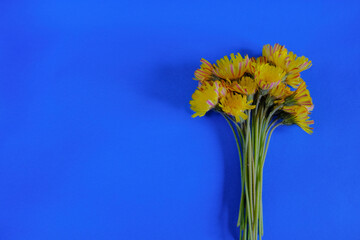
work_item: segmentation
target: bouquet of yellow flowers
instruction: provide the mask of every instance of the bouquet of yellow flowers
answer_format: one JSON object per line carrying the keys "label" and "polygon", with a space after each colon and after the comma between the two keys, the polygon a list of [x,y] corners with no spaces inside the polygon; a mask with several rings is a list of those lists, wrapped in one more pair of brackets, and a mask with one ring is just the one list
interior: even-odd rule
{"label": "bouquet of yellow flowers", "polygon": [[300,57],[278,44],[273,45],[264,45],[262,52],[263,56],[256,58],[242,57],[239,53],[226,56],[212,64],[205,59],[201,59],[202,65],[195,72],[195,78],[199,83],[197,90],[193,94],[190,102],[191,108],[195,113],[191,117],[203,117],[208,111],[213,110],[221,114],[229,124],[233,132],[237,144],[241,169],[241,196],[237,226],[240,227],[240,239],[255,240],[263,236],[263,216],[262,193],[263,169],[266,156],[271,136],[274,130],[281,125],[297,125],[309,134],[313,133],[310,125],[314,123],[309,116],[314,107],[310,94],[303,79],[299,73],[311,67],[311,62],[305,56]]}

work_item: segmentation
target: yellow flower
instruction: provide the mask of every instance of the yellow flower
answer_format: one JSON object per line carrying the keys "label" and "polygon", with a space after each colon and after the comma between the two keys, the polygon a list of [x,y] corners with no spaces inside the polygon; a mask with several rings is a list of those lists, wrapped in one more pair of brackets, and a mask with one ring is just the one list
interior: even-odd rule
{"label": "yellow flower", "polygon": [[286,97],[290,96],[292,93],[292,92],[289,87],[285,86],[287,85],[283,83],[280,83],[277,87],[273,88],[269,91],[269,94],[276,99],[279,99],[273,102],[279,104],[284,103]]}
{"label": "yellow flower", "polygon": [[284,106],[282,110],[289,113],[290,115],[284,119],[283,123],[288,125],[295,124],[302,128],[303,130],[309,134],[313,133],[313,128],[308,125],[314,124],[314,120],[308,120],[310,119],[309,115],[309,111],[304,106],[300,106],[294,105],[296,106]]}
{"label": "yellow flower", "polygon": [[252,78],[245,76],[246,77],[242,77],[240,81],[233,81],[231,85],[231,90],[239,93],[247,95],[251,95],[255,93],[257,89],[257,85],[255,81]]}
{"label": "yellow flower", "polygon": [[249,105],[252,103],[252,99],[251,101],[247,101],[247,96],[238,94],[227,94],[225,97],[220,100],[220,104],[219,105],[225,113],[234,116],[237,122],[240,122],[241,118],[244,120],[246,120],[248,116],[244,113],[244,111],[249,109],[253,109],[256,107],[253,105]]}
{"label": "yellow flower", "polygon": [[216,61],[217,65],[215,63],[214,66],[214,70],[213,72],[217,77],[222,78],[228,80],[236,80],[241,78],[247,69],[249,64],[249,57],[247,56],[246,55],[244,59],[240,54],[234,55],[233,52],[230,56],[230,60],[227,55],[226,57],[225,55],[222,59]]}
{"label": "yellow flower", "polygon": [[211,63],[206,60],[202,58],[200,61],[202,62],[202,66],[201,64],[200,69],[197,69],[194,74],[195,76],[195,80],[204,81],[206,81],[210,79],[212,75],[213,69],[213,65],[212,67]]}
{"label": "yellow flower", "polygon": [[200,117],[204,116],[206,113],[217,105],[220,97],[224,96],[226,93],[225,87],[224,89],[219,81],[214,81],[216,82],[203,82],[198,89],[194,92],[192,96],[192,100],[190,102],[191,107],[190,107],[195,113],[191,116],[194,117],[198,116]]}
{"label": "yellow flower", "polygon": [[268,60],[274,62],[273,57],[276,52],[281,53],[283,51],[284,47],[276,43],[273,48],[270,44],[268,44],[263,46],[263,48],[262,52],[263,56],[267,58]]}
{"label": "yellow flower", "polygon": [[286,71],[287,77],[285,81],[289,85],[295,88],[303,81],[300,77],[300,72],[308,69],[312,65],[311,61],[307,58],[303,56],[298,58],[297,55],[292,52],[288,52],[288,51],[285,47],[275,43],[274,47],[268,44],[263,47],[263,55],[272,63],[277,66],[282,68]]}
{"label": "yellow flower", "polygon": [[253,75],[255,74],[256,67],[259,65],[262,65],[267,63],[267,61],[266,57],[262,56],[261,56],[257,58],[253,57],[250,60],[249,67],[249,71],[247,71]]}
{"label": "yellow flower", "polygon": [[284,78],[286,73],[280,68],[266,64],[260,64],[262,65],[257,65],[255,72],[255,79],[260,88],[264,90],[269,90],[277,86],[282,80]]}
{"label": "yellow flower", "polygon": [[291,72],[293,73],[288,73],[285,81],[288,85],[294,88],[297,88],[301,83],[302,82],[303,82],[302,78],[300,77],[300,73],[296,72]]}
{"label": "yellow flower", "polygon": [[305,82],[303,81],[293,94],[289,96],[285,99],[285,105],[289,106],[296,105],[301,105],[307,108],[308,111],[312,111],[314,107],[309,91],[307,90]]}

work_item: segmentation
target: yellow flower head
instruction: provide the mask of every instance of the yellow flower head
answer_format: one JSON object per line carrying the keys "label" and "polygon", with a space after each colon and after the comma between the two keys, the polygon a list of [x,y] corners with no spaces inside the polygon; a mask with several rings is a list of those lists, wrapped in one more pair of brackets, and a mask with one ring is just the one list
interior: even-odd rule
{"label": "yellow flower head", "polygon": [[220,97],[224,96],[226,94],[226,90],[222,86],[220,82],[218,81],[214,81],[216,82],[203,82],[198,89],[194,92],[192,96],[192,100],[190,102],[191,107],[190,107],[195,113],[191,116],[194,117],[198,116],[200,117],[204,116],[206,113],[217,105]]}
{"label": "yellow flower head", "polygon": [[300,72],[308,69],[312,65],[311,61],[307,58],[303,56],[298,58],[297,55],[292,52],[288,52],[288,51],[285,47],[275,43],[274,47],[268,44],[263,47],[263,54],[268,60],[275,65],[285,70],[287,75],[286,82],[289,85],[295,88],[300,84],[302,80],[300,78]]}
{"label": "yellow flower head", "polygon": [[285,105],[289,106],[296,105],[300,105],[306,107],[306,108],[308,111],[312,111],[314,107],[314,105],[312,101],[312,99],[308,90],[307,90],[305,82],[303,81],[293,94],[289,96],[285,99]]}
{"label": "yellow flower head", "polygon": [[310,125],[314,124],[314,120],[308,120],[310,119],[309,115],[309,111],[303,106],[284,106],[282,110],[290,114],[287,118],[284,119],[283,123],[288,125],[295,124],[302,128],[303,130],[309,134],[313,133],[313,128],[308,125]]}
{"label": "yellow flower head", "polygon": [[285,81],[288,85],[294,88],[297,88],[303,81],[304,80],[300,77],[300,73],[292,72],[294,73],[288,73]]}
{"label": "yellow flower head", "polygon": [[266,64],[260,64],[262,65],[257,65],[255,72],[255,79],[260,88],[264,90],[269,90],[277,86],[282,80],[284,78],[286,73],[280,68]]}
{"label": "yellow flower head", "polygon": [[255,73],[256,68],[258,65],[262,65],[267,63],[267,61],[266,57],[262,56],[261,56],[257,58],[253,57],[250,59],[249,68],[249,74],[250,72],[253,76]]}
{"label": "yellow flower head", "polygon": [[239,93],[247,95],[251,95],[255,93],[257,89],[257,85],[255,81],[252,78],[245,76],[239,81],[233,81],[231,85],[231,90]]}
{"label": "yellow flower head", "polygon": [[230,56],[230,60],[226,55],[225,57],[221,59],[216,61],[217,65],[215,63],[214,66],[214,73],[217,77],[222,78],[228,80],[236,80],[241,78],[247,69],[249,64],[249,57],[247,56],[246,55],[244,59],[239,52],[236,56],[232,53]]}
{"label": "yellow flower head", "polygon": [[225,113],[234,116],[237,122],[240,122],[241,118],[244,120],[246,120],[248,116],[244,113],[244,111],[249,109],[253,109],[256,107],[253,105],[249,105],[252,103],[252,99],[251,101],[247,101],[247,97],[246,95],[234,94],[227,94],[225,97],[220,100],[220,104],[219,105]]}
{"label": "yellow flower head", "polygon": [[289,87],[285,86],[287,85],[283,83],[280,83],[277,87],[273,88],[269,91],[269,94],[276,99],[279,99],[273,102],[278,104],[280,103],[284,103],[286,97],[290,96],[292,93],[292,92]]}
{"label": "yellow flower head", "polygon": [[276,58],[275,56],[282,55],[280,54],[284,52],[282,51],[287,51],[284,46],[278,45],[280,44],[275,44],[273,47],[269,44],[263,46],[262,55],[267,58],[267,59],[275,64]]}
{"label": "yellow flower head", "polygon": [[201,64],[200,69],[197,69],[194,74],[195,76],[195,80],[204,81],[206,81],[210,79],[212,75],[213,69],[213,67],[211,63],[206,60],[202,58],[200,61],[202,62],[202,66]]}

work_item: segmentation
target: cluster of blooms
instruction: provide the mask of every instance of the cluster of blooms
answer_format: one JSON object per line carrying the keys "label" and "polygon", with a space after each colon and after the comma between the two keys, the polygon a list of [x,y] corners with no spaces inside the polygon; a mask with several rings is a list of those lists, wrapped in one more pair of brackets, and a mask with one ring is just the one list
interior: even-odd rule
{"label": "cluster of blooms", "polygon": [[239,54],[232,54],[216,61],[216,64],[212,64],[205,59],[201,59],[202,65],[195,72],[195,80],[199,81],[198,89],[194,93],[190,102],[191,108],[194,112],[193,117],[200,116],[204,116],[209,110],[214,109],[234,118],[237,123],[248,119],[247,111],[256,108],[258,104],[252,105],[253,101],[261,98],[261,104],[266,105],[267,110],[276,109],[275,116],[287,125],[295,124],[299,126],[308,133],[312,133],[312,129],[309,125],[314,123],[309,116],[314,107],[311,97],[304,81],[299,74],[311,66],[311,61],[304,57],[298,57],[293,52],[289,52],[285,47],[278,44],[273,45],[264,45],[262,52],[263,56],[256,58],[243,57]]}

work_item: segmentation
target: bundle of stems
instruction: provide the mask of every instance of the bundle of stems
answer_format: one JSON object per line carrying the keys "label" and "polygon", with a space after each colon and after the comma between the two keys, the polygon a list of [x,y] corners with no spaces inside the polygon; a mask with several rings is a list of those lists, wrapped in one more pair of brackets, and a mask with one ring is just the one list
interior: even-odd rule
{"label": "bundle of stems", "polygon": [[221,113],[228,123],[231,128],[235,138],[239,155],[241,176],[241,195],[238,219],[237,226],[240,227],[240,239],[255,240],[262,237],[264,233],[263,222],[262,186],[263,184],[263,170],[266,156],[269,144],[273,131],[282,124],[282,119],[277,117],[276,113],[281,107],[281,105],[267,105],[267,95],[263,96],[259,91],[254,98],[257,107],[251,110],[247,110],[248,119],[237,123],[234,118],[223,112],[219,109],[216,110]]}

